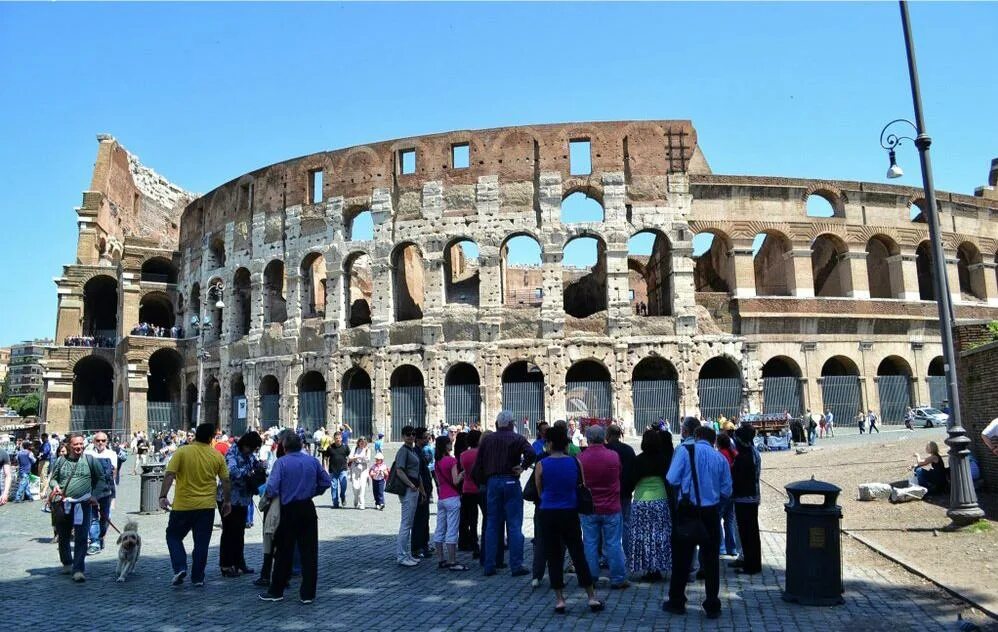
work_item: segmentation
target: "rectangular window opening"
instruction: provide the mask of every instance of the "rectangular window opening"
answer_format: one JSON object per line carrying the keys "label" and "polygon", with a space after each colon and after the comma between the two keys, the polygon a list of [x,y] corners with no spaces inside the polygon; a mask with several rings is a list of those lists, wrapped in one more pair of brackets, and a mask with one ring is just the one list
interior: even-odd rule
{"label": "rectangular window opening", "polygon": [[457,169],[465,169],[470,167],[470,147],[468,143],[452,145],[452,168]]}
{"label": "rectangular window opening", "polygon": [[575,139],[570,141],[569,153],[570,165],[570,175],[587,175],[592,172],[591,155],[591,142],[587,139]]}
{"label": "rectangular window opening", "polygon": [[403,175],[414,174],[416,171],[416,153],[415,149],[404,149],[398,151],[398,165],[399,173]]}
{"label": "rectangular window opening", "polygon": [[313,170],[309,172],[310,177],[309,186],[309,198],[312,204],[317,204],[322,202],[323,196],[323,170]]}
{"label": "rectangular window opening", "polygon": [[253,211],[254,207],[254,198],[255,188],[254,183],[250,182],[248,186],[247,195],[247,206],[250,211]]}

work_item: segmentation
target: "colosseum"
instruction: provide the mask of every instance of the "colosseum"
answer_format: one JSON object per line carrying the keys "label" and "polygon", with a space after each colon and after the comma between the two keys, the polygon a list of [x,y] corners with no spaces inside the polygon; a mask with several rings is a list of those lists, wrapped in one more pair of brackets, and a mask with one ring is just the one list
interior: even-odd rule
{"label": "colosseum", "polygon": [[[233,429],[346,421],[359,433],[383,432],[392,440],[405,424],[484,421],[505,407],[521,418],[614,417],[633,430],[661,417],[674,421],[687,412],[710,416],[832,408],[841,426],[860,409],[874,408],[890,423],[910,404],[941,404],[945,390],[922,190],[878,183],[714,174],[689,120],[555,124],[443,133],[322,152],[277,163],[238,177],[201,196],[188,193],[147,168],[110,136],[101,135],[91,185],[77,211],[79,235],[75,260],[58,279],[57,345],[46,356],[44,414],[50,430],[112,428],[116,433],[196,424],[200,383],[203,418]],[[938,204],[954,311],[957,319],[998,319],[996,163],[974,196],[940,192]]]}

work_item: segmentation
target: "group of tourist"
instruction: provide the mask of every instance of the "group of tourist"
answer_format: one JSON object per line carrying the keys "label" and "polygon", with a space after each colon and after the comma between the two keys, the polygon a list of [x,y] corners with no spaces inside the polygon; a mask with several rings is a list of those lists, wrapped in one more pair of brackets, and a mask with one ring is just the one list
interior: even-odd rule
{"label": "group of tourist", "polygon": [[131,329],[130,335],[156,337],[166,337],[180,339],[184,337],[184,330],[182,326],[175,325],[170,327],[166,327],[145,322],[141,322]]}
{"label": "group of tourist", "polygon": [[64,340],[64,346],[73,347],[104,348],[113,348],[117,342],[113,338],[102,336],[86,336],[67,336]]}

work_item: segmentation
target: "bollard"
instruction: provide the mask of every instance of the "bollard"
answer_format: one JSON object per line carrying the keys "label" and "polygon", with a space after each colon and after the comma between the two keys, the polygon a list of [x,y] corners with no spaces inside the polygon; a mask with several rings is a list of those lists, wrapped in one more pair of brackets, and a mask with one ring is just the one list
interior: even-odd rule
{"label": "bollard", "polygon": [[[787,521],[785,589],[782,594],[783,600],[804,605],[829,606],[844,603],[843,594],[840,533],[841,507],[835,503],[842,489],[832,484],[815,480],[813,476],[810,480],[795,482],[785,486],[789,499],[785,506]],[[802,496],[821,496],[824,500],[821,504],[801,502]]]}
{"label": "bollard", "polygon": [[163,480],[165,476],[165,464],[161,463],[141,465],[142,469],[140,488],[140,514],[152,514],[163,512],[159,505],[159,494]]}

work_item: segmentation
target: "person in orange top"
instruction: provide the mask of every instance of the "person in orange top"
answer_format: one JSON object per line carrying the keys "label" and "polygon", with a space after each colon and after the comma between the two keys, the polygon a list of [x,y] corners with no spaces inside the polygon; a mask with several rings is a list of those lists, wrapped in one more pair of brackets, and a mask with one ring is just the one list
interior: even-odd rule
{"label": "person in orange top", "polygon": [[230,440],[224,435],[222,435],[217,442],[213,444],[214,449],[218,451],[223,457],[223,458],[227,455],[228,451],[231,446]]}

